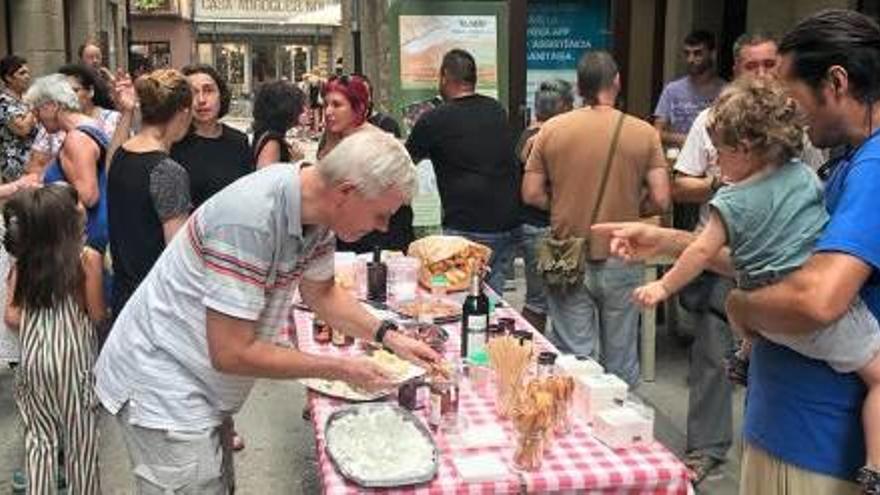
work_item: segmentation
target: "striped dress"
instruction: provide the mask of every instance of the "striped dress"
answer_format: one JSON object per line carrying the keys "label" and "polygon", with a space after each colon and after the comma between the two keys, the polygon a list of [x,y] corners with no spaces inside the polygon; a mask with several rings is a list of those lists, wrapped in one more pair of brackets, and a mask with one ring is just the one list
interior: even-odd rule
{"label": "striped dress", "polygon": [[67,481],[68,494],[99,494],[97,410],[93,385],[92,370],[96,356],[95,329],[82,306],[70,297],[54,308],[33,311],[23,310],[21,322],[21,367],[18,377],[17,400],[25,428],[26,466],[30,494],[50,494],[56,492],[58,465],[58,450],[63,446],[65,453],[63,472]]}

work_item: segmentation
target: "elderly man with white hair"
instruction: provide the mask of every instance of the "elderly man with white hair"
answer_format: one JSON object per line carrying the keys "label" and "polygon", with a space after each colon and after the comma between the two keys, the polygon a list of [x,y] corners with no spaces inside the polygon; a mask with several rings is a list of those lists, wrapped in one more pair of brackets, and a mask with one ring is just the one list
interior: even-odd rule
{"label": "elderly man with white hair", "polygon": [[385,230],[392,214],[413,196],[416,185],[415,169],[404,147],[391,136],[379,131],[352,134],[313,167],[280,163],[240,179],[207,201],[194,213],[168,247],[121,312],[96,366],[96,392],[102,404],[119,420],[131,459],[139,493],[228,493],[233,482],[225,436],[227,419],[241,408],[256,378],[291,379],[309,377],[342,380],[370,390],[390,386],[390,377],[367,359],[317,356],[272,344],[272,339],[286,320],[297,287],[305,303],[334,328],[359,338],[384,344],[399,356],[427,368],[442,358],[423,344],[401,334],[392,323],[379,321],[334,282],[334,234],[349,243],[374,230]]}

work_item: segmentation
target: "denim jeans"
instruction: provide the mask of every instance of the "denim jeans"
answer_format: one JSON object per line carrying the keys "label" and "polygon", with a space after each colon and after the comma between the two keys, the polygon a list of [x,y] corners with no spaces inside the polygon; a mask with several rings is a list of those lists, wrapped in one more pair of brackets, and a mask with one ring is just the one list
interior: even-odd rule
{"label": "denim jeans", "polygon": [[733,442],[733,384],[726,378],[725,359],[735,347],[733,335],[726,321],[718,316],[723,315],[726,298],[733,285],[732,280],[711,274],[706,277],[707,304],[709,309],[696,314],[694,339],[689,352],[689,402],[687,420],[687,440],[686,451],[704,454],[724,461]]}
{"label": "denim jeans", "polygon": [[528,224],[522,224],[519,246],[524,259],[526,288],[525,301],[524,307],[536,313],[547,314],[547,300],[545,283],[541,275],[537,270],[537,260],[536,253],[537,243],[550,232],[550,227],[539,227]]}
{"label": "denim jeans", "polygon": [[633,290],[644,282],[644,268],[642,264],[628,264],[618,259],[609,259],[605,261],[592,261],[587,263],[582,286],[564,290],[548,287],[547,292],[549,315],[553,323],[549,338],[562,352],[590,356],[598,359],[609,373],[613,373],[634,387],[639,382],[638,335],[640,310],[632,298]]}
{"label": "denim jeans", "polygon": [[519,234],[519,227],[508,231],[486,233],[462,231],[443,227],[444,235],[460,236],[489,247],[493,252],[489,261],[490,272],[487,283],[499,296],[503,295],[505,279],[505,269],[512,259],[515,247],[515,241]]}

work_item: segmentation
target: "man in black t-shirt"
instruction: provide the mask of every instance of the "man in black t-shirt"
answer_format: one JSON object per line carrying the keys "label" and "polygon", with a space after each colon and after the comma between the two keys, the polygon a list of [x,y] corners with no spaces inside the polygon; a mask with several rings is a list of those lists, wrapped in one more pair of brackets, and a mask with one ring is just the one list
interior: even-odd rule
{"label": "man in black t-shirt", "polygon": [[505,109],[496,100],[476,93],[476,65],[472,56],[464,50],[454,49],[445,54],[441,65],[439,89],[445,103],[423,115],[415,124],[407,142],[407,147],[415,163],[426,158],[433,162],[443,209],[442,221],[444,233],[462,236],[490,247],[494,251],[489,265],[492,270],[487,283],[500,295],[504,286],[504,268],[513,254],[513,246],[519,226],[519,193],[520,173],[514,153],[514,144]]}

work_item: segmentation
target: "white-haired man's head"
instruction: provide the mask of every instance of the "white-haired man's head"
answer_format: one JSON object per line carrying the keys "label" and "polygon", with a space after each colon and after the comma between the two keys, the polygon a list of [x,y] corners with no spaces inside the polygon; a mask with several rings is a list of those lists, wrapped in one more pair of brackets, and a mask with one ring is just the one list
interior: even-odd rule
{"label": "white-haired man's head", "polygon": [[416,169],[405,147],[390,134],[377,129],[367,128],[345,137],[334,149],[318,162],[316,169],[322,180],[330,189],[330,202],[334,211],[330,226],[342,240],[349,242],[355,241],[373,230],[386,231],[391,217],[401,206],[410,202],[415,194],[417,187]]}

